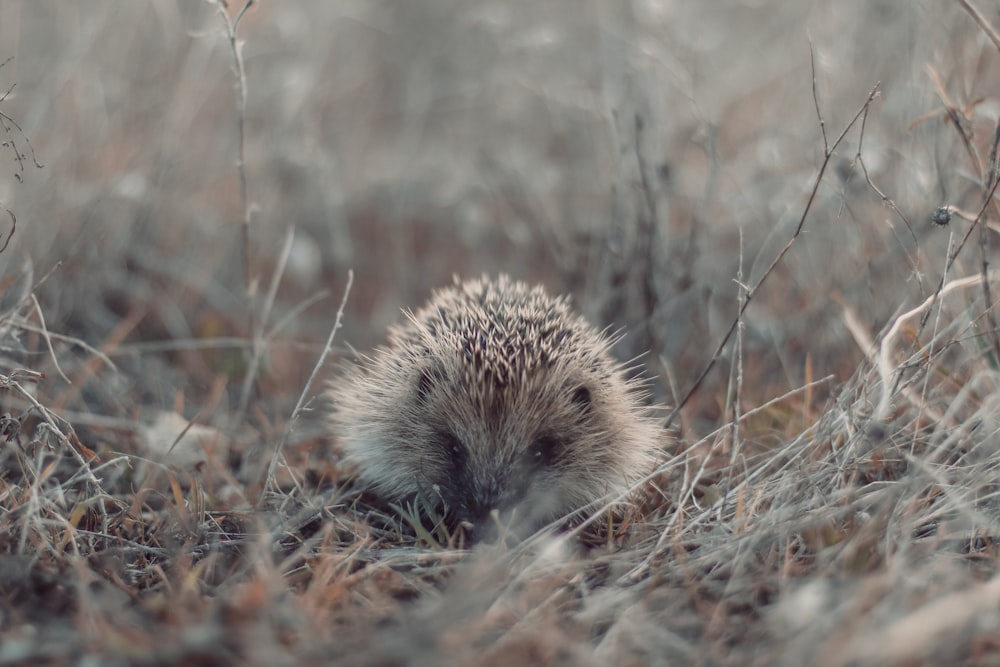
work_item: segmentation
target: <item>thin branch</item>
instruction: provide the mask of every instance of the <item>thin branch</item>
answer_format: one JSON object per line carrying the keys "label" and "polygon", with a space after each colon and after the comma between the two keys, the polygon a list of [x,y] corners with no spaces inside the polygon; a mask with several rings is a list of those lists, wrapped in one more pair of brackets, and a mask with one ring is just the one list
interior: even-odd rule
{"label": "thin branch", "polygon": [[[1000,363],[1000,335],[996,333],[997,323],[991,305],[993,301],[988,278],[989,268],[989,237],[987,225],[981,225],[979,237],[981,273],[985,311],[990,339],[993,349],[995,360]],[[990,189],[999,180],[998,173],[998,145],[1000,145],[1000,121],[996,126],[989,154],[986,175],[986,189]],[[994,201],[991,196],[990,201]]]}
{"label": "thin branch", "polygon": [[327,358],[332,351],[335,336],[341,325],[343,313],[353,284],[353,270],[349,270],[345,290],[332,327],[325,345],[302,391],[289,419],[287,427],[280,442],[272,454],[271,460],[267,470],[265,481],[265,488],[273,485],[276,469],[284,448],[293,432],[296,423],[303,409],[320,369],[324,367]]}
{"label": "thin branch", "polygon": [[248,201],[248,192],[245,161],[245,130],[247,91],[247,82],[241,42],[237,38],[237,31],[239,23],[249,8],[254,4],[256,0],[248,0],[239,12],[235,20],[231,21],[226,10],[226,4],[221,0],[217,0],[216,4],[219,14],[223,21],[233,58],[235,71],[238,79],[238,111],[237,115],[238,129],[238,166],[241,203],[243,211],[244,262],[246,285],[249,293],[251,284],[250,249],[249,242],[250,236],[251,213]]}
{"label": "thin branch", "polygon": [[[873,365],[879,366],[881,351],[870,332],[853,309],[840,298],[835,298],[841,307],[845,326],[865,356]],[[944,418],[943,414],[927,405],[925,401],[909,387],[904,387],[900,389],[903,393],[913,404],[917,406],[936,423],[940,423]],[[897,389],[893,388],[890,393],[892,393]]]}
{"label": "thin branch", "polygon": [[[84,477],[91,484],[94,491],[91,495],[96,495],[103,514],[104,510],[103,498],[108,495],[101,486],[100,482],[90,467],[89,461],[84,458],[84,451],[81,451],[82,445],[78,440],[70,427],[69,436],[57,424],[51,411],[40,403],[31,392],[27,390],[11,376],[0,375],[0,387],[13,389],[33,407],[41,417],[48,429],[55,434],[58,440],[69,448],[76,458]],[[93,456],[93,452],[85,450],[89,456]]]}
{"label": "thin branch", "polygon": [[812,75],[812,91],[814,104],[823,140],[824,156],[829,157],[830,152],[824,119],[821,112],[818,97],[818,92],[814,48],[810,39],[809,47],[811,71]]}
{"label": "thin branch", "polygon": [[[121,344],[106,353],[111,356],[120,356],[153,352],[161,352],[185,350],[204,350],[217,349],[244,348],[250,343],[249,339],[242,337],[214,337],[210,338],[179,339],[141,342]],[[292,349],[308,351],[314,351],[318,348],[318,344],[309,342],[289,340],[271,341],[273,330],[266,337],[271,345],[278,343]],[[323,295],[327,294],[324,290]],[[278,328],[277,324],[274,329]]]}
{"label": "thin branch", "polygon": [[654,327],[654,315],[658,305],[659,299],[654,278],[657,271],[658,247],[656,230],[660,228],[660,214],[657,206],[655,190],[650,180],[648,166],[642,149],[646,142],[643,136],[645,124],[641,115],[637,113],[634,118],[635,145],[634,149],[641,186],[647,211],[641,233],[647,247],[643,249],[643,259],[647,265],[645,269],[637,272],[643,278],[640,286],[645,318],[647,340],[649,348],[662,348],[658,327]]}
{"label": "thin branch", "polygon": [[714,367],[738,326],[753,297],[794,244],[800,235],[816,198],[817,193],[833,154],[876,97],[880,89],[880,82],[874,85],[864,103],[828,150],[824,150],[824,159],[816,176],[806,204],[794,232],[785,245],[777,254],[766,270],[756,282],[746,290],[746,296],[727,332],[715,350],[710,360],[681,401],[672,411],[665,422],[665,428],[669,428],[680,411],[697,391],[709,373]]}
{"label": "thin branch", "polygon": [[[62,334],[50,332],[43,327],[37,327],[19,318],[12,323],[17,327],[29,332],[41,334],[48,339],[53,339],[75,345],[81,348],[90,354],[98,358],[116,373],[120,373],[117,367],[105,353],[82,340],[78,338]],[[36,309],[38,309],[37,299],[35,302]],[[51,343],[49,343],[50,350],[51,352]]]}
{"label": "thin branch", "polygon": [[[242,234],[244,273],[248,312],[249,328],[252,340],[257,341],[257,321],[252,303],[255,288],[252,276],[251,257],[251,208],[249,204],[245,157],[246,129],[247,81],[241,43],[237,38],[237,30],[242,17],[257,0],[247,0],[234,20],[230,20],[224,0],[216,0],[216,6],[223,23],[232,54],[238,82],[237,119],[238,131],[238,151],[237,166],[239,178],[240,196],[243,215],[241,228]],[[251,361],[259,351],[253,347],[247,354]]]}
{"label": "thin branch", "polygon": [[966,12],[970,14],[983,31],[989,38],[997,49],[1000,50],[1000,35],[990,24],[983,14],[967,0],[957,0]]}
{"label": "thin branch", "polygon": [[[0,126],[8,136],[12,133],[12,128],[16,129],[17,133],[23,138],[28,147],[33,165],[37,168],[41,168],[44,166],[38,162],[34,149],[29,138],[19,124],[10,116],[0,111]],[[18,146],[14,138],[10,136],[8,142],[14,154],[14,159],[18,166],[18,170],[14,177],[20,182],[24,171],[25,155]],[[0,102],[5,101],[17,86],[13,83],[0,97]],[[2,63],[0,63],[0,67],[4,66],[14,58],[10,57]]]}
{"label": "thin branch", "polygon": [[17,220],[15,214],[9,209],[4,209],[11,219],[12,225],[8,234],[4,242],[2,247],[0,247],[0,253],[3,253],[7,248],[15,232]]}
{"label": "thin branch", "polygon": [[[863,174],[868,185],[892,211],[896,213],[906,226],[915,245],[919,243],[915,233],[911,225],[905,215],[898,209],[893,200],[884,194],[874,183],[871,178],[862,154],[864,141],[867,117],[867,108],[862,118],[859,135],[858,148],[855,157],[855,161],[861,166]],[[919,272],[917,269],[917,262],[904,247],[904,250],[919,279]]]}
{"label": "thin branch", "polygon": [[961,108],[951,100],[937,71],[931,66],[927,66],[938,97],[944,106],[947,119],[952,122],[959,134],[976,171],[977,176],[982,179],[984,169],[981,158],[974,144],[972,136],[968,129],[968,120],[965,110]]}
{"label": "thin branch", "polygon": [[[263,326],[259,325],[252,331],[251,354],[241,390],[240,400],[234,423],[240,423],[246,413],[254,382],[257,376],[257,368],[266,347],[266,341],[263,334]],[[277,265],[272,275],[271,281],[259,321],[262,323],[267,321],[276,299],[277,290],[285,270],[294,240],[294,227],[288,230]]]}
{"label": "thin branch", "polygon": [[742,317],[742,312],[739,308],[743,301],[747,288],[744,282],[744,235],[742,225],[739,231],[740,244],[739,259],[736,282],[739,288],[737,299],[738,311],[738,320],[736,342],[734,354],[735,382],[735,389],[732,402],[731,435],[731,449],[725,486],[723,490],[723,500],[719,505],[719,519],[724,515],[735,471],[735,465],[738,459],[742,442],[740,429],[741,415],[741,403],[744,379],[744,344],[745,322]]}
{"label": "thin branch", "polygon": [[[945,271],[939,281],[935,294],[939,293],[943,286],[946,277],[964,246],[973,232],[983,219],[987,209],[990,205],[998,186],[1000,183],[1000,178],[993,183],[989,190],[985,199],[979,211],[973,220],[971,225],[949,257],[946,263]],[[929,314],[928,312],[921,320],[920,326],[921,332],[926,324]]]}
{"label": "thin branch", "polygon": [[[892,325],[883,338],[878,354],[878,369],[882,383],[882,395],[873,416],[875,420],[883,421],[888,412],[893,391],[892,377],[895,369],[892,360],[895,339],[904,324],[917,315],[927,311],[940,298],[954,290],[979,285],[984,279],[982,275],[976,275],[949,282],[917,306],[896,318]],[[987,278],[994,281],[1000,278],[1000,273],[990,273]]]}
{"label": "thin branch", "polygon": [[73,384],[62,370],[59,364],[47,329],[43,312],[35,294],[31,292],[30,299],[40,323],[39,333],[45,341],[54,366],[57,372],[67,384]]}
{"label": "thin branch", "polygon": [[313,305],[327,298],[330,294],[328,290],[321,290],[302,300],[294,306],[264,334],[264,339],[271,343],[279,332],[296,319]]}

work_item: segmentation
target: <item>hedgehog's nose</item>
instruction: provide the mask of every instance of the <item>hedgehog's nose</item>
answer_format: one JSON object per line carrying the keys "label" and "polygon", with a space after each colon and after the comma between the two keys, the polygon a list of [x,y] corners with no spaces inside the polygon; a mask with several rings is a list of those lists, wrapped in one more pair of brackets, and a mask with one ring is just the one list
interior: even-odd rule
{"label": "hedgehog's nose", "polygon": [[458,535],[460,546],[469,547],[483,541],[490,533],[488,525],[482,522],[475,522],[468,520],[460,520],[457,525],[457,529],[461,531]]}
{"label": "hedgehog's nose", "polygon": [[457,520],[466,521],[478,526],[482,524],[492,523],[490,516],[493,511],[500,508],[502,504],[500,500],[503,494],[500,485],[495,482],[490,485],[476,485],[463,494],[456,510]]}
{"label": "hedgehog's nose", "polygon": [[463,526],[470,534],[474,532],[481,535],[483,528],[488,525],[492,524],[491,513],[495,510],[487,505],[475,503],[463,503],[457,513],[457,517],[459,524]]}
{"label": "hedgehog's nose", "polygon": [[470,543],[476,543],[495,540],[500,535],[505,540],[512,539],[516,540],[514,526],[512,522],[515,513],[511,509],[482,508],[477,512],[458,516],[458,525],[465,531],[465,535]]}
{"label": "hedgehog's nose", "polygon": [[459,520],[455,527],[460,532],[456,534],[461,542],[459,543],[463,546],[470,546],[478,541],[481,537],[477,532],[477,525],[467,520]]}
{"label": "hedgehog's nose", "polygon": [[490,521],[487,513],[475,512],[471,511],[468,506],[463,505],[456,513],[455,518],[455,527],[462,531],[465,539],[471,544],[481,541],[489,532]]}

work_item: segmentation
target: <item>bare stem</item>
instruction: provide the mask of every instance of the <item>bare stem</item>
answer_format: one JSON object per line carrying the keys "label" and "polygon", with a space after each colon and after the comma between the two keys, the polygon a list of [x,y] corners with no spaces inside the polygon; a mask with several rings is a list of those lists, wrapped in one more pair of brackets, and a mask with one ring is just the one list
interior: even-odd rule
{"label": "bare stem", "polygon": [[794,244],[800,235],[815,200],[817,193],[833,154],[849,132],[863,116],[880,91],[880,82],[876,82],[866,100],[831,146],[824,150],[824,159],[816,176],[807,201],[795,230],[783,248],[779,251],[766,270],[756,282],[746,290],[745,297],[727,332],[715,350],[710,360],[696,380],[677,406],[672,410],[665,423],[665,428],[670,428],[677,415],[699,388],[709,373],[714,367],[742,320],[743,316],[753,297]]}
{"label": "bare stem", "polygon": [[983,14],[967,0],[958,0],[959,3],[967,13],[969,13],[984,32],[1000,51],[1000,35],[990,24]]}
{"label": "bare stem", "polygon": [[[233,57],[235,71],[238,83],[237,115],[238,137],[238,150],[237,165],[242,213],[242,236],[244,275],[247,298],[248,320],[251,339],[256,341],[258,324],[252,303],[255,288],[252,276],[251,259],[251,208],[249,204],[245,157],[247,81],[241,43],[237,38],[237,32],[240,21],[251,6],[255,4],[256,0],[247,0],[233,20],[229,18],[224,0],[215,0],[216,8],[222,20]],[[256,350],[252,348],[246,352],[251,364]]]}
{"label": "bare stem", "polygon": [[326,343],[294,408],[283,436],[280,442],[272,454],[265,481],[265,488],[272,487],[274,483],[276,469],[283,450],[306,403],[319,372],[332,350],[336,332],[340,329],[343,314],[353,283],[353,271],[349,269],[347,282],[341,302],[336,315],[334,324],[330,332]]}

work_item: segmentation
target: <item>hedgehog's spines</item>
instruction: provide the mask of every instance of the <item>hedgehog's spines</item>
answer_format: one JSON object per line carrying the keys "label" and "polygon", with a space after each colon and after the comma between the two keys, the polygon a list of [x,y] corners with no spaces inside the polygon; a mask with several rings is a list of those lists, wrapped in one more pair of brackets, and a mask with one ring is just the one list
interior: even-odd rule
{"label": "hedgehog's spines", "polygon": [[335,405],[334,428],[346,460],[358,467],[361,480],[388,499],[398,500],[433,489],[441,503],[458,518],[475,520],[483,509],[509,508],[530,499],[536,518],[555,518],[607,495],[622,495],[629,483],[649,472],[661,429],[642,405],[644,386],[609,355],[615,334],[597,330],[570,309],[569,301],[501,275],[495,281],[484,277],[434,291],[428,303],[389,330],[389,343],[347,370],[332,391]]}

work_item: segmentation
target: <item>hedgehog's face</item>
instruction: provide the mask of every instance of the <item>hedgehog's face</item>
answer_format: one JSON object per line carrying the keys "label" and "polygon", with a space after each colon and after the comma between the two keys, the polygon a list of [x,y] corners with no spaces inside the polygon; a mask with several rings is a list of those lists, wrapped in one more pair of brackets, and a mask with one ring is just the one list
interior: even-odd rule
{"label": "hedgehog's face", "polygon": [[475,281],[436,292],[432,301],[401,326],[390,328],[389,343],[349,374],[335,390],[335,423],[347,461],[357,464],[361,479],[386,499],[397,501],[420,495],[448,512],[453,518],[488,528],[490,511],[497,510],[515,527],[532,529],[609,497],[617,497],[649,466],[658,428],[644,414],[619,365],[610,357],[610,341],[569,311],[567,300],[549,297],[541,290],[501,278],[495,282]]}
{"label": "hedgehog's face", "polygon": [[534,528],[597,500],[626,481],[619,455],[622,448],[610,439],[616,430],[601,392],[608,390],[599,377],[581,376],[560,368],[540,369],[505,386],[488,386],[479,378],[470,379],[452,368],[451,373],[439,368],[421,371],[414,388],[424,417],[408,422],[413,425],[412,437],[422,443],[414,475],[424,497],[435,501],[458,521],[471,523],[479,534],[490,522],[490,513],[495,509],[514,526]]}

